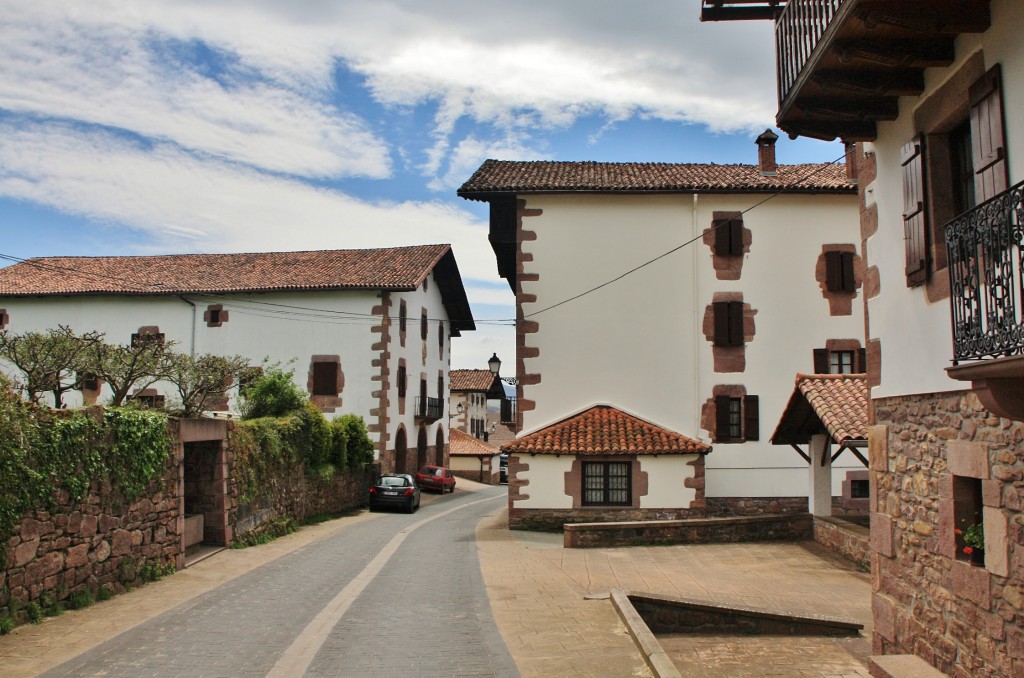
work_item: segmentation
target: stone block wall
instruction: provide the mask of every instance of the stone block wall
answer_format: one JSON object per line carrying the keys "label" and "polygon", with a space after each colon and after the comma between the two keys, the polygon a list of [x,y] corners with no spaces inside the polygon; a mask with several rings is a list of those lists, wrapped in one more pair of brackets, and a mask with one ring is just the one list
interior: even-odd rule
{"label": "stone block wall", "polygon": [[814,517],[814,540],[853,563],[866,570],[870,567],[870,541],[868,528],[841,520],[818,517]]}
{"label": "stone block wall", "polygon": [[806,496],[794,497],[707,497],[705,500],[708,517],[722,517],[773,514],[808,513],[808,500]]}
{"label": "stone block wall", "polygon": [[573,524],[564,524],[563,544],[565,548],[595,548],[650,545],[723,543],[758,541],[802,540],[810,539],[812,532],[812,517],[806,513],[801,515],[744,517],[646,521],[638,522],[612,522]]}
{"label": "stone block wall", "polygon": [[76,591],[87,588],[94,592],[104,586],[115,592],[123,591],[125,585],[137,583],[140,565],[147,563],[156,565],[177,564],[181,548],[179,529],[178,460],[170,454],[163,477],[151,484],[143,498],[126,505],[121,504],[112,496],[108,487],[94,485],[81,503],[72,503],[66,493],[57,497],[57,506],[51,511],[36,510],[24,517],[6,544],[5,570],[0,571],[0,616],[10,614],[20,622],[25,622],[23,609],[27,603],[38,600],[45,593],[54,601],[64,600]]}
{"label": "stone block wall", "polygon": [[[876,421],[869,434],[871,460],[873,613],[874,621],[873,654],[915,654],[949,675],[978,677],[1024,675],[1024,429],[1024,425],[989,414],[971,391],[886,398],[873,401]],[[967,509],[982,517],[985,528],[984,564],[972,563],[955,533]],[[976,498],[972,499],[963,491],[974,483]]]}
{"label": "stone block wall", "polygon": [[604,507],[584,507],[577,509],[532,509],[510,508],[509,513],[509,529],[516,529],[555,532],[562,532],[564,524],[579,523],[668,520],[681,520],[689,518],[704,518],[704,509],[644,509]]}

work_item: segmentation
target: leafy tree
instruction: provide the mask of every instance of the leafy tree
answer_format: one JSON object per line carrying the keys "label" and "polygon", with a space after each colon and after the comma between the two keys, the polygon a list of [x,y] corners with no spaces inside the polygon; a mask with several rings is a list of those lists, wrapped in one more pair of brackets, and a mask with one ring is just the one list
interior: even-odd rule
{"label": "leafy tree", "polygon": [[293,372],[270,366],[266,371],[240,392],[240,411],[244,419],[252,419],[264,417],[279,417],[303,409],[308,399],[306,392],[297,386],[292,379]]}
{"label": "leafy tree", "polygon": [[330,424],[332,437],[329,458],[330,463],[340,470],[348,467],[348,445],[349,429],[342,417],[339,417],[332,420]]}
{"label": "leafy tree", "polygon": [[24,374],[23,387],[30,401],[38,404],[43,393],[48,391],[53,393],[55,408],[63,408],[63,393],[80,387],[85,374],[90,371],[87,366],[89,351],[102,342],[103,334],[90,331],[78,337],[69,326],[60,325],[55,329],[50,329],[45,332],[29,332],[22,334],[13,334],[7,331],[0,331],[0,357],[11,363]]}
{"label": "leafy tree", "polygon": [[133,388],[144,389],[162,379],[168,378],[170,371],[170,355],[174,342],[165,342],[154,336],[142,335],[130,345],[114,345],[103,342],[93,343],[87,353],[86,368],[105,382],[112,390],[111,406],[121,406]]}
{"label": "leafy tree", "polygon": [[211,408],[212,404],[223,397],[226,388],[238,378],[242,371],[248,368],[249,360],[242,356],[192,355],[181,353],[173,353],[169,355],[167,379],[176,386],[184,416],[191,417]]}
{"label": "leafy tree", "polygon": [[353,414],[345,414],[335,420],[337,426],[343,427],[346,432],[347,452],[347,462],[350,469],[361,470],[372,464],[374,456],[374,446],[367,432],[363,417]]}

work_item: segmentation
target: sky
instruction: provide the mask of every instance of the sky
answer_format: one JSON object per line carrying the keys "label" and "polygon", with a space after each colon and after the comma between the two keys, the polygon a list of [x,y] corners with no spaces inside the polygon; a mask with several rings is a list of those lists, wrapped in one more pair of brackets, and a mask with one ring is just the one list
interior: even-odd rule
{"label": "sky", "polygon": [[[487,204],[458,199],[455,191],[485,159],[755,163],[754,137],[773,125],[776,102],[771,22],[699,23],[700,0],[519,0],[512,2],[449,0],[88,0],[0,0],[0,257],[120,255],[353,248],[452,243],[478,328],[452,341],[452,368],[483,368],[493,352],[514,365],[514,327],[514,296],[498,274],[487,239]],[[830,161],[843,154],[841,145],[782,137],[776,150],[781,163]]]}

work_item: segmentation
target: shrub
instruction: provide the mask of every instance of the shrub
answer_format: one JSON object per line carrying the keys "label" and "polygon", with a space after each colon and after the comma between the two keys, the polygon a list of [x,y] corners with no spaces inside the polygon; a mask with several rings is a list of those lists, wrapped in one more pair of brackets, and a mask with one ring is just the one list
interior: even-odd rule
{"label": "shrub", "polygon": [[108,585],[104,585],[98,589],[97,594],[97,601],[104,601],[109,600],[114,597],[114,592],[112,588]]}
{"label": "shrub", "polygon": [[37,602],[33,601],[26,604],[25,611],[29,621],[34,624],[37,624],[42,622],[44,618],[44,613],[42,608]]}
{"label": "shrub", "polygon": [[71,609],[78,610],[91,606],[94,602],[94,597],[92,591],[86,588],[85,588],[72,592],[68,601]]}
{"label": "shrub", "polygon": [[240,411],[244,419],[253,419],[265,417],[280,417],[302,409],[307,401],[307,394],[297,386],[292,379],[293,372],[274,368],[270,368],[240,392]]}
{"label": "shrub", "polygon": [[348,449],[349,428],[343,417],[334,418],[330,423],[331,431],[331,444],[329,456],[329,461],[337,469],[347,469],[349,456]]}
{"label": "shrub", "polygon": [[349,468],[353,470],[362,470],[374,462],[374,448],[367,432],[365,424],[361,416],[353,414],[346,414],[335,420],[341,422],[336,425],[346,430],[347,456],[347,463]]}
{"label": "shrub", "polygon": [[0,616],[0,635],[7,635],[14,629],[15,625],[14,619],[8,615]]}

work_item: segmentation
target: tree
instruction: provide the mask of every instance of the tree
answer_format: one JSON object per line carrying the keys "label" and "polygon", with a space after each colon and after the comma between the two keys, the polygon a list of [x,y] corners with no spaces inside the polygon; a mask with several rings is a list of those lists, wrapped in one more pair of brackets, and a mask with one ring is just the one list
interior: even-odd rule
{"label": "tree", "polygon": [[226,388],[239,379],[239,374],[249,366],[249,360],[242,356],[192,355],[180,353],[169,354],[167,379],[176,386],[184,416],[191,417],[210,409],[213,403],[224,397]]}
{"label": "tree", "polygon": [[346,430],[347,454],[348,467],[354,470],[361,470],[373,462],[374,448],[373,443],[369,437],[362,417],[354,414],[345,414],[340,417],[341,425]]}
{"label": "tree", "polygon": [[87,364],[90,350],[102,341],[103,334],[90,331],[78,337],[69,326],[59,325],[57,329],[50,329],[45,332],[28,332],[21,335],[0,330],[0,357],[11,363],[24,374],[25,378],[22,385],[30,401],[38,404],[43,393],[49,391],[53,393],[55,408],[63,408],[63,393],[81,387],[83,379],[89,371]]}
{"label": "tree", "polygon": [[121,406],[133,388],[145,389],[157,381],[167,378],[170,372],[170,362],[169,358],[174,342],[165,342],[155,335],[142,335],[130,345],[114,345],[103,342],[98,342],[92,345],[87,353],[87,369],[105,382],[112,391],[111,406]]}
{"label": "tree", "polygon": [[240,391],[240,411],[244,419],[252,419],[264,417],[279,417],[302,409],[308,400],[306,392],[297,386],[292,379],[293,373],[276,367],[269,367],[249,385]]}

